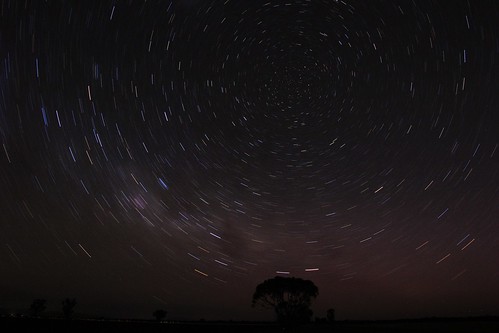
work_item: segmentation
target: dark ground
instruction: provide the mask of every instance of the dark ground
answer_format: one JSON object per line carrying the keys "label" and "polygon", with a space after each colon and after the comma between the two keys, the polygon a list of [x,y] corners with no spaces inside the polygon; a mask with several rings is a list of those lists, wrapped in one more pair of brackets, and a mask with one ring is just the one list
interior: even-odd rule
{"label": "dark ground", "polygon": [[499,318],[444,319],[428,319],[404,321],[383,321],[375,322],[339,321],[332,325],[326,324],[310,324],[305,326],[292,328],[284,328],[271,323],[207,322],[169,322],[161,323],[142,321],[74,320],[15,318],[0,318],[0,332],[89,332],[93,333],[104,332],[147,332],[234,332],[238,333],[261,332],[315,332],[319,333],[326,332],[417,332],[486,332],[495,333],[499,332]]}

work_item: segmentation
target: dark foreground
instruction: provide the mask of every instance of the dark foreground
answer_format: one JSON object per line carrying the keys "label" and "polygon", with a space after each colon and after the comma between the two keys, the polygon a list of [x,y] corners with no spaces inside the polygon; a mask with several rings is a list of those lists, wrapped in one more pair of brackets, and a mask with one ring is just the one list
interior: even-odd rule
{"label": "dark foreground", "polygon": [[450,319],[450,320],[437,319],[402,321],[364,322],[355,322],[341,321],[334,324],[310,324],[305,326],[288,328],[269,323],[240,323],[232,322],[228,323],[206,322],[174,322],[162,323],[142,321],[77,320],[45,319],[13,318],[0,318],[0,332],[87,332],[91,333],[108,332],[126,333],[131,332],[143,332],[147,333],[158,332],[172,333],[195,332],[232,332],[241,333],[302,332],[323,333],[330,332],[340,333],[345,332],[390,332],[396,333],[411,332],[474,332],[495,333],[499,332],[499,318]]}

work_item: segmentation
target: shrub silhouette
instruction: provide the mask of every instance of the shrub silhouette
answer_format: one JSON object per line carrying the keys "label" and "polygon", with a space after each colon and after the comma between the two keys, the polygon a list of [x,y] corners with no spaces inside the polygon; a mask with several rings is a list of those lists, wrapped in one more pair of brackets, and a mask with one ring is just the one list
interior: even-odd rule
{"label": "shrub silhouette", "polygon": [[155,317],[157,321],[161,321],[165,319],[167,315],[167,311],[163,309],[158,309],[153,312],[153,316]]}
{"label": "shrub silhouette", "polygon": [[69,299],[71,298],[67,298],[62,301],[62,309],[64,318],[69,319],[71,318],[74,312],[74,307],[75,307],[77,303],[75,298]]}
{"label": "shrub silhouette", "polygon": [[335,321],[335,310],[331,308],[327,310],[327,321],[331,323]]}
{"label": "shrub silhouette", "polygon": [[48,302],[44,299],[34,299],[29,309],[29,315],[35,317],[39,316],[46,308],[46,302]]}
{"label": "shrub silhouette", "polygon": [[252,301],[252,306],[260,306],[264,308],[269,308],[274,310],[276,315],[277,321],[286,324],[297,324],[309,322],[313,313],[310,307],[312,299],[318,296],[318,289],[312,281],[299,278],[289,277],[281,277],[277,276],[267,280],[257,286]]}

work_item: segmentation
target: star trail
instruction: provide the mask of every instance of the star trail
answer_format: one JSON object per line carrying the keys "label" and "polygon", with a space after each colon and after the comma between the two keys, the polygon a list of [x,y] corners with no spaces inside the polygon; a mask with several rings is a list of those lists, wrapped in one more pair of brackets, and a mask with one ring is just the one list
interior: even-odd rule
{"label": "star trail", "polygon": [[310,278],[320,289],[313,311],[323,317],[327,308],[335,308],[339,319],[388,319],[405,317],[499,315],[499,275],[499,82],[499,4],[495,1],[336,1],[332,0],[24,1],[0,1],[0,272],[0,308],[26,308],[34,298],[45,298],[55,308],[65,296],[78,299],[78,311],[96,315],[150,317],[154,309],[165,307],[169,317],[193,319],[262,319],[269,314],[250,307],[255,285],[275,275]]}

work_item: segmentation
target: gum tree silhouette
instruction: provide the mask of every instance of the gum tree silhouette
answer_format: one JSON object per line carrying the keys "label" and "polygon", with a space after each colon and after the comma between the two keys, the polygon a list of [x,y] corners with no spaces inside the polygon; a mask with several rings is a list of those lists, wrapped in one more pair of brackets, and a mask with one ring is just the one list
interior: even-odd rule
{"label": "gum tree silhouette", "polygon": [[75,298],[69,299],[71,298],[67,298],[62,301],[62,309],[64,318],[69,319],[73,316],[74,312],[74,307],[75,307],[77,303]]}
{"label": "gum tree silhouette", "polygon": [[161,321],[165,319],[167,315],[167,311],[163,309],[158,309],[153,312],[153,316],[155,317],[157,321]]}
{"label": "gum tree silhouette", "polygon": [[309,322],[313,313],[310,308],[312,299],[317,297],[318,293],[318,288],[312,281],[299,278],[289,277],[281,277],[277,276],[267,280],[257,286],[252,301],[252,307],[259,306],[265,308],[269,308],[274,310],[276,315],[277,321],[284,324],[299,324]]}
{"label": "gum tree silhouette", "polygon": [[29,309],[29,315],[33,317],[38,317],[46,308],[46,302],[48,302],[44,299],[34,299]]}

